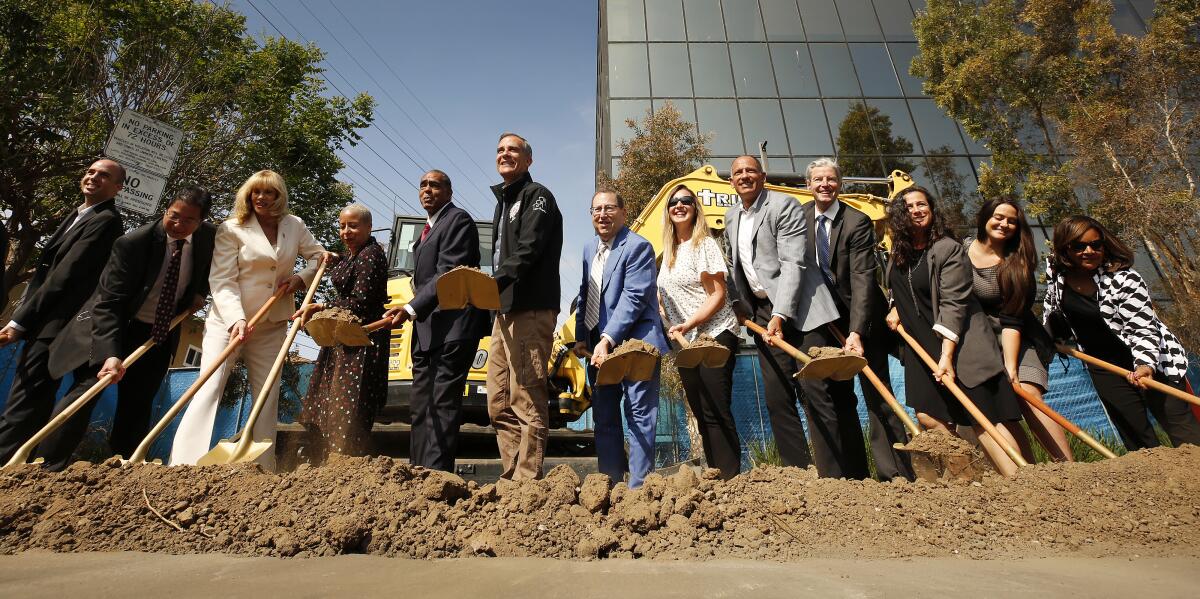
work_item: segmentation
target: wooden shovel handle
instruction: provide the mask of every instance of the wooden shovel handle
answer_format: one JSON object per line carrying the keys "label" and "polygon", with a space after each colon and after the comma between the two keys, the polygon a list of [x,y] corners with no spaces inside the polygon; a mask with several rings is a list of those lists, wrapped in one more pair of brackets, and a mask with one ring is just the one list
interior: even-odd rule
{"label": "wooden shovel handle", "polygon": [[386,317],[369,324],[364,327],[364,332],[370,333],[386,327],[390,328],[391,318],[386,318]]}
{"label": "wooden shovel handle", "polygon": [[690,344],[683,335],[677,332],[669,332],[672,338],[676,340],[680,344],[681,348],[686,349],[688,348]]}
{"label": "wooden shovel handle", "polygon": [[1029,404],[1046,415],[1069,432],[1091,447],[1106,458],[1111,459],[1117,457],[1107,447],[1101,444],[1069,420],[1022,387],[1019,383],[1014,382],[1012,385],[1016,393]]}
{"label": "wooden shovel handle", "polygon": [[[162,433],[170,423],[187,404],[209,378],[219,369],[242,342],[241,338],[233,338],[222,352],[171,407],[142,441],[128,460],[131,464],[144,462],[152,444]],[[265,316],[276,301],[287,293],[288,285],[280,287],[251,318],[247,323],[248,329],[254,326]]]}
{"label": "wooden shovel handle", "polygon": [[[914,437],[921,433],[918,427],[888,388],[869,366],[864,366],[862,372],[868,380],[877,390],[904,425]],[[845,344],[846,338],[833,323],[827,325],[830,331],[840,343]]]}
{"label": "wooden shovel handle", "polygon": [[[1076,358],[1087,363],[1126,377],[1130,374],[1129,370],[1092,356],[1062,344],[1056,344],[1058,351]],[[1141,380],[1150,388],[1189,403],[1200,406],[1200,399],[1196,396],[1149,378],[1145,378]]]}
{"label": "wooden shovel handle", "polygon": [[[811,357],[796,348],[783,340],[782,336],[777,337],[773,337],[772,344],[782,349],[788,354],[795,359],[806,365],[812,361]],[[742,321],[742,325],[759,335],[765,335],[767,332],[765,328],[749,319]]]}
{"label": "wooden shovel handle", "polygon": [[[99,394],[116,379],[116,374],[109,374],[99,379],[91,388],[65,408],[16,451],[4,468],[26,463],[33,450],[44,440]],[[122,361],[122,368],[128,368],[152,348],[155,344],[153,338],[146,341]],[[170,322],[168,330],[173,329],[192,313],[189,311],[178,315]]]}
{"label": "wooden shovel handle", "polygon": [[[1018,466],[1029,466],[1023,458],[1000,434],[993,424],[966,395],[957,384],[953,377],[943,376],[940,381],[951,391],[973,418],[992,438]],[[937,364],[919,343],[900,325],[896,330],[932,372],[937,370]]]}

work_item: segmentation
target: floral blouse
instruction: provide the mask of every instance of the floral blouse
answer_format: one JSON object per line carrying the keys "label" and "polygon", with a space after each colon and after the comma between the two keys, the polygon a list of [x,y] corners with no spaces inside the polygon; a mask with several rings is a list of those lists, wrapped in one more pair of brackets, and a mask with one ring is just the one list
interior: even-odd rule
{"label": "floral blouse", "polygon": [[[698,247],[691,241],[683,243],[676,247],[675,263],[673,268],[664,263],[661,267],[657,281],[662,301],[662,306],[668,320],[667,327],[685,323],[706,301],[708,296],[701,281],[701,273],[726,275],[727,271],[726,262],[718,242],[709,236]],[[736,332],[737,322],[727,293],[724,304],[710,319],[689,331],[685,338],[692,342],[700,334],[715,337],[727,330]]]}

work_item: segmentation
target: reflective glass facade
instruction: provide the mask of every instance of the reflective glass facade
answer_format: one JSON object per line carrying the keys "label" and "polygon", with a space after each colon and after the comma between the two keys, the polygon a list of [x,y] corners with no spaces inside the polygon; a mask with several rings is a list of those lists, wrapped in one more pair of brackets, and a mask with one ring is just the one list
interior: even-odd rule
{"label": "reflective glass facade", "polygon": [[[669,101],[701,132],[712,133],[709,162],[726,171],[733,157],[743,153],[758,154],[758,144],[766,140],[770,172],[801,172],[813,157],[835,155],[847,166],[847,176],[883,176],[897,167],[911,172],[924,183],[931,180],[924,168],[930,154],[940,155],[958,176],[967,195],[976,191],[978,163],[989,154],[921,92],[921,81],[907,72],[917,49],[911,25],[915,10],[923,9],[925,0],[600,0],[598,84],[597,170],[616,174],[619,141],[629,136],[624,119],[641,117]],[[1153,0],[1115,0],[1114,22],[1122,32],[1142,31],[1153,10]]]}

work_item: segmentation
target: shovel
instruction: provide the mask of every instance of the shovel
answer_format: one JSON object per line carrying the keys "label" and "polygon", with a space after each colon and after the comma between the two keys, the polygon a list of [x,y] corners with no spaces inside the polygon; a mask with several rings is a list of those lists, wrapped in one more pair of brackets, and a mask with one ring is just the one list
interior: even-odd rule
{"label": "shovel", "polygon": [[[1056,343],[1056,348],[1060,352],[1127,378],[1131,371],[1064,345]],[[1144,378],[1139,381],[1143,383],[1149,388],[1200,407],[1200,397],[1185,392],[1169,386],[1150,378]]]}
{"label": "shovel", "polygon": [[496,280],[483,272],[466,266],[459,266],[439,276],[435,283],[439,306],[443,310],[456,310],[465,308],[469,305],[484,310],[497,310],[501,307]]}
{"label": "shovel", "polygon": [[[154,441],[159,437],[169,424],[187,404],[203,385],[226,361],[241,343],[241,339],[233,338],[223,351],[171,407],[142,441],[126,463],[140,464],[144,462]],[[265,316],[276,301],[285,294],[287,287],[282,285],[247,322],[247,329],[251,328]]]}
{"label": "shovel", "polygon": [[391,318],[384,318],[365,326],[355,323],[329,318],[316,317],[304,324],[306,331],[315,342],[321,347],[330,347],[338,345],[354,347],[370,345],[369,334],[375,331],[390,325]]}
{"label": "shovel", "polygon": [[[97,381],[91,388],[69,405],[20,447],[4,467],[8,468],[20,464],[25,464],[32,452],[42,441],[59,428],[88,403],[102,392],[116,378],[116,374],[108,374]],[[122,363],[122,368],[127,369],[155,345],[153,339],[149,339],[130,354]],[[192,313],[188,312],[177,316],[170,322],[168,331],[173,329]]]}
{"label": "shovel", "polygon": [[[302,323],[298,320],[292,323],[277,357],[254,403],[250,414],[237,441],[230,439],[223,440],[196,461],[196,466],[249,462],[254,460],[273,447],[273,440],[252,441],[253,429],[265,405],[275,383],[280,376],[289,351]],[[300,307],[302,311],[311,301],[319,284],[327,264],[323,257],[318,269]]]}
{"label": "shovel", "polygon": [[[972,417],[1010,458],[1018,466],[1022,467],[1029,465],[1018,452],[1003,438],[993,424],[966,395],[957,384],[953,377],[945,376],[940,380],[959,401]],[[937,370],[937,364],[919,343],[900,325],[896,330],[932,372]]]}
{"label": "shovel", "polygon": [[[836,381],[843,381],[851,379],[866,367],[867,363],[863,357],[855,355],[847,355],[813,358],[787,343],[780,337],[774,337],[772,343],[782,349],[790,356],[803,364],[801,370],[795,374],[795,378],[820,379],[828,379]],[[746,328],[760,335],[766,335],[766,329],[747,318],[742,323]]]}
{"label": "shovel", "polygon": [[1105,457],[1111,459],[1117,457],[1114,453],[1070,421],[1025,389],[1018,383],[1013,383],[1014,390],[1024,401],[1045,414],[1055,422]]}
{"label": "shovel", "polygon": [[727,347],[716,345],[706,345],[694,346],[686,341],[685,337],[678,333],[673,333],[672,337],[679,343],[682,348],[676,355],[675,360],[677,366],[684,368],[694,368],[700,366],[708,368],[718,368],[725,365],[731,355]]}
{"label": "shovel", "polygon": [[[659,356],[644,350],[627,350],[619,355],[614,355],[615,351],[608,356],[598,369],[594,385],[609,385],[629,381],[633,382],[650,380],[653,376]],[[585,357],[592,358],[591,352],[584,351]]]}
{"label": "shovel", "polygon": [[[862,372],[868,380],[877,390],[913,437],[917,436],[921,431],[888,388],[869,366],[864,366]],[[846,338],[835,325],[829,323],[828,327],[839,342],[845,344]]]}

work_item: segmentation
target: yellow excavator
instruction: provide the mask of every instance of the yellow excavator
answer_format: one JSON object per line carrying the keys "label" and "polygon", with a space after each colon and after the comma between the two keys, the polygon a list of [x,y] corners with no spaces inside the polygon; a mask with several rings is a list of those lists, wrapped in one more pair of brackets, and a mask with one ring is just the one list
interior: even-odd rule
{"label": "yellow excavator", "polygon": [[[711,165],[705,165],[686,175],[666,183],[628,226],[651,242],[660,258],[663,227],[662,213],[666,208],[669,191],[680,184],[686,184],[696,195],[710,227],[719,238],[725,226],[724,217],[726,210],[740,200],[726,176]],[[548,382],[551,388],[549,412],[551,428],[559,428],[578,419],[590,406],[590,389],[587,383],[585,369],[569,350],[575,342],[573,314],[568,316],[555,335],[548,371],[553,373]],[[410,352],[411,323],[405,323],[402,328],[393,330],[389,354],[389,389],[387,402],[379,418],[381,422],[407,422],[412,380],[412,364]],[[426,221],[425,216],[399,216],[392,231],[388,288],[390,299],[389,308],[403,306],[412,296],[411,275],[413,258],[410,250]],[[875,222],[877,239],[885,240],[884,221],[887,202],[914,184],[910,175],[898,170],[883,178],[844,177],[844,185],[886,190],[885,197],[866,193],[842,193],[838,198],[866,214]],[[467,382],[464,398],[464,421],[484,425],[488,423],[486,404],[486,367],[490,338],[484,338],[479,344]],[[802,187],[803,179],[800,175],[768,175],[767,188],[790,195],[803,204],[812,201],[812,193]],[[491,221],[477,222],[480,230],[482,269],[491,273]]]}

